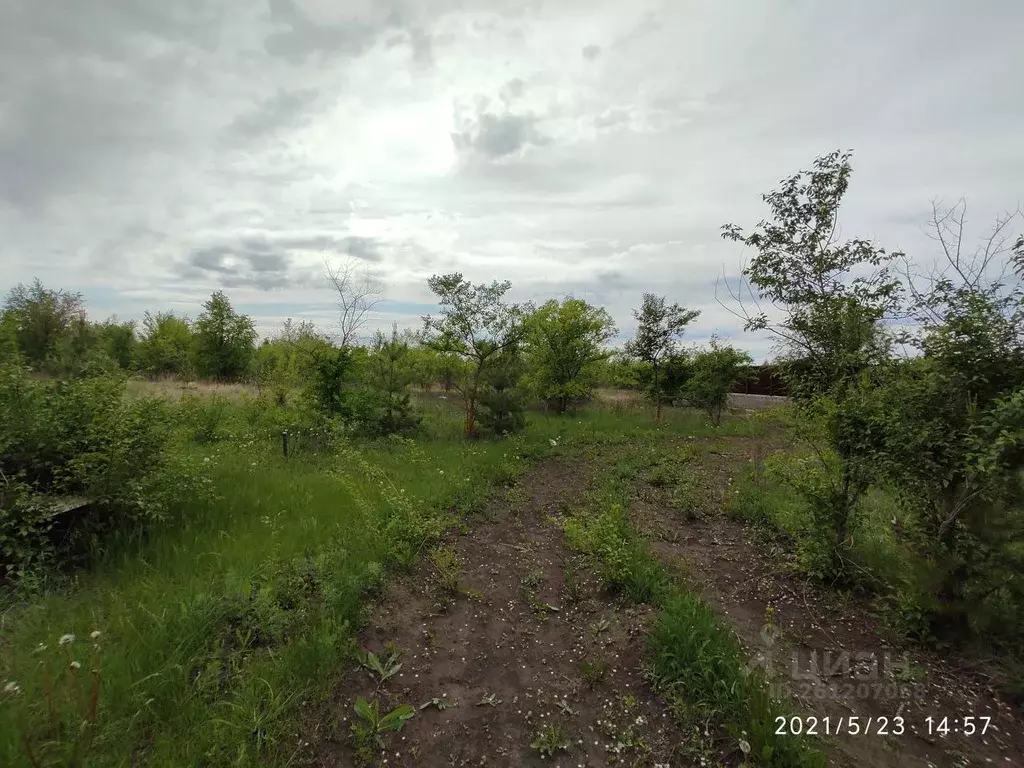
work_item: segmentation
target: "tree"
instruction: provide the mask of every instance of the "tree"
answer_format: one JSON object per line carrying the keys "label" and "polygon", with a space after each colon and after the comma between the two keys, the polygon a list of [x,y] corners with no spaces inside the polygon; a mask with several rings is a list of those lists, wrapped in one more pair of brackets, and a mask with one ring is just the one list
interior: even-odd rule
{"label": "tree", "polygon": [[604,347],[618,333],[613,321],[606,309],[592,306],[583,300],[568,298],[561,302],[552,300],[543,305],[532,315],[529,325],[530,361],[532,365],[532,384],[538,395],[543,399],[554,403],[558,413],[563,413],[570,402],[591,397],[594,388],[595,364],[609,357],[611,352]]}
{"label": "tree", "polygon": [[917,322],[916,331],[904,337],[921,355],[882,369],[872,395],[879,412],[865,435],[863,449],[876,469],[879,480],[897,492],[901,505],[914,519],[911,547],[927,555],[938,569],[934,629],[947,634],[967,634],[969,614],[996,592],[1014,588],[1024,591],[1024,579],[1010,576],[1022,573],[1022,557],[1016,551],[1024,533],[1024,519],[1012,511],[1019,502],[1018,474],[1024,467],[1021,396],[1024,391],[1024,286],[1005,281],[1008,265],[1002,258],[1009,250],[1005,233],[1015,214],[1004,214],[973,252],[964,246],[965,201],[948,208],[933,206],[932,232],[941,254],[928,275],[920,275],[909,262],[904,275],[911,298],[909,316]]}
{"label": "tree", "polygon": [[97,334],[104,351],[121,369],[126,370],[130,369],[134,363],[136,338],[135,331],[136,325],[135,321],[119,321],[116,316],[112,316],[96,328]]}
{"label": "tree", "polygon": [[663,395],[660,378],[662,364],[665,359],[675,353],[677,340],[683,333],[687,325],[699,316],[700,312],[695,310],[688,310],[678,304],[667,305],[665,297],[659,297],[652,293],[644,293],[641,309],[632,311],[637,323],[636,336],[624,346],[627,354],[650,365],[652,373],[649,392],[655,401],[657,423],[661,423]]}
{"label": "tree", "polygon": [[723,345],[716,337],[711,338],[708,349],[699,352],[693,357],[690,368],[690,376],[683,388],[684,397],[692,405],[705,411],[714,426],[718,426],[728,401],[728,397],[734,386],[749,369],[752,359],[748,354],[728,345]]}
{"label": "tree", "polygon": [[479,423],[482,428],[496,435],[508,435],[522,430],[526,425],[525,408],[522,393],[518,385],[523,372],[524,363],[518,344],[511,344],[503,349],[492,361],[484,375],[484,383],[480,395]]}
{"label": "tree", "polygon": [[144,316],[140,336],[135,349],[135,356],[138,367],[152,377],[169,374],[179,375],[185,372],[189,364],[189,356],[192,343],[192,327],[188,319],[176,316],[173,312],[159,312],[154,315],[147,311]]}
{"label": "tree", "polygon": [[1018,238],[1013,248],[1013,260],[1015,269],[1018,275],[1024,277],[1024,235],[1018,236]]}
{"label": "tree", "polygon": [[24,361],[32,367],[39,368],[48,360],[56,356],[60,342],[70,334],[75,320],[85,320],[84,302],[80,293],[46,289],[37,277],[28,287],[20,283],[10,291],[6,300],[3,313],[8,322],[14,325],[17,344]]}
{"label": "tree", "polygon": [[372,278],[364,264],[353,257],[334,267],[325,261],[328,281],[336,292],[339,315],[338,346],[344,348],[352,346],[357,342],[359,333],[369,318],[370,314],[379,303],[383,288]]}
{"label": "tree", "polygon": [[218,379],[234,380],[242,377],[248,369],[257,336],[253,321],[249,316],[237,314],[232,307],[226,295],[221,291],[215,291],[204,304],[204,311],[196,321],[194,344],[197,373],[201,376]]}
{"label": "tree", "polygon": [[410,431],[419,424],[411,404],[409,385],[415,377],[408,340],[398,334],[397,324],[393,324],[391,336],[386,336],[380,331],[376,332],[373,338],[367,363],[368,373],[366,381],[377,402],[373,403],[374,416],[370,431],[379,434],[389,434]]}
{"label": "tree", "polygon": [[[757,308],[752,315],[743,303],[742,286],[732,294],[741,311],[725,307],[745,321],[745,330],[766,330],[782,342],[790,360],[799,359],[804,365],[789,368],[788,380],[793,397],[802,398],[848,385],[859,372],[889,353],[878,323],[899,305],[900,284],[887,265],[903,253],[889,253],[865,239],[837,242],[838,214],[852,172],[851,153],[837,151],[816,159],[811,170],[804,170],[783,181],[779,190],[762,196],[772,211],[772,219],[761,221],[752,233],[746,234],[735,224],[722,225],[722,236],[755,249],[755,256],[743,271],[743,277],[758,290],[757,296],[747,289]],[[782,319],[772,323],[759,301],[768,300]],[[872,272],[853,277],[872,267]]]}
{"label": "tree", "polygon": [[[812,167],[785,179],[778,190],[762,196],[773,214],[747,235],[735,224],[723,225],[723,237],[751,247],[756,253],[742,275],[758,292],[747,289],[757,308],[751,315],[742,298],[742,287],[731,293],[741,310],[733,313],[745,320],[745,330],[767,330],[781,341],[789,356],[782,370],[790,393],[807,415],[818,422],[839,463],[838,477],[823,490],[816,488],[807,497],[828,551],[829,569],[842,569],[841,547],[847,545],[847,531],[854,508],[869,485],[871,470],[860,449],[872,408],[862,374],[889,359],[890,337],[880,322],[898,307],[901,290],[888,265],[897,257],[863,238],[840,242],[836,238],[841,201],[848,188],[851,173],[850,152],[837,151],[816,159]],[[780,320],[771,321],[759,302],[769,300]],[[832,467],[828,457],[817,451],[824,466]]]}
{"label": "tree", "polygon": [[497,363],[502,351],[519,343],[524,337],[527,329],[525,321],[532,309],[530,304],[506,304],[503,299],[512,285],[508,281],[474,285],[464,279],[460,272],[444,275],[434,275],[428,281],[429,288],[439,297],[441,312],[440,317],[424,316],[424,330],[429,343],[441,352],[454,354],[467,363],[456,384],[463,397],[465,408],[465,434],[470,437],[476,433],[477,407],[486,372]]}

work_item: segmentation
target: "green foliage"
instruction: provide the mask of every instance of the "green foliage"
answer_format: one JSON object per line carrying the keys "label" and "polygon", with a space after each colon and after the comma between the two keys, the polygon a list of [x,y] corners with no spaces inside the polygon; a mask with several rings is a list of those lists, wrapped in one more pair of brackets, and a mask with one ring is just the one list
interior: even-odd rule
{"label": "green foliage", "polygon": [[438,547],[431,552],[430,561],[438,573],[442,588],[450,594],[456,594],[462,574],[462,563],[456,551],[449,547]]}
{"label": "green foliage", "polygon": [[[35,651],[46,682],[41,696],[29,702],[32,726],[23,728],[20,735],[24,757],[34,766],[45,765],[85,766],[94,739],[100,700],[101,658],[100,631],[94,630],[88,639],[92,641],[92,649],[81,652],[75,648],[75,635],[67,634],[54,640],[52,652],[49,644],[40,644]],[[25,695],[17,685],[11,692],[18,696]],[[78,642],[85,645],[85,637]]]}
{"label": "green foliage", "polygon": [[[186,490],[174,487],[179,478],[168,463],[167,448],[172,424],[167,403],[156,399],[125,400],[123,378],[105,377],[50,381],[33,381],[22,367],[0,367],[0,418],[6,427],[0,437],[0,474],[4,478],[0,503],[0,550],[5,571],[19,575],[53,557],[59,539],[65,553],[93,536],[139,529],[166,516],[173,496]],[[71,517],[61,511],[65,508],[84,509]]]}
{"label": "green foliage", "polygon": [[536,732],[531,742],[531,748],[538,752],[542,757],[551,757],[561,751],[567,750],[572,743],[563,727],[557,724],[549,723]]}
{"label": "green foliage", "polygon": [[[506,304],[503,298],[511,287],[508,281],[475,285],[464,279],[460,272],[446,275],[434,275],[428,281],[429,288],[438,296],[441,312],[439,317],[426,316],[424,333],[428,343],[440,352],[456,356],[464,362],[457,383],[464,400],[466,414],[464,432],[468,437],[476,433],[477,408],[488,371],[497,364],[499,357],[507,348],[518,345],[527,333],[526,319],[532,310],[530,305]],[[509,409],[498,407],[499,412]]]}
{"label": "green foliage", "polygon": [[371,763],[376,756],[376,752],[387,748],[385,736],[401,730],[409,719],[415,715],[415,708],[410,705],[402,705],[383,715],[380,713],[378,700],[370,702],[359,696],[353,708],[358,718],[351,726],[358,757],[362,763]]}
{"label": "green foliage", "polygon": [[177,414],[179,423],[184,424],[192,440],[198,443],[211,443],[220,441],[226,437],[225,430],[231,406],[227,399],[220,395],[206,396],[192,396],[181,397]]}
{"label": "green foliage", "polygon": [[667,574],[650,555],[646,543],[633,532],[625,512],[620,505],[614,504],[594,515],[584,513],[568,518],[563,525],[570,545],[595,557],[600,565],[604,582],[608,588],[623,591],[635,602],[656,602],[663,597],[669,585]]}
{"label": "green foliage", "polygon": [[728,629],[720,625],[711,608],[697,597],[688,593],[678,592],[665,603],[654,630],[649,638],[647,651],[651,666],[651,681],[656,690],[668,698],[686,726],[700,725],[711,719],[722,722],[734,740],[749,744],[748,759],[759,765],[798,768],[826,765],[824,755],[810,747],[803,737],[776,734],[775,717],[786,714],[781,702],[771,697],[769,683],[761,671],[749,668],[738,642]]}
{"label": "green foliage", "polygon": [[730,346],[722,344],[713,336],[707,349],[694,354],[690,367],[691,375],[683,388],[683,395],[688,403],[705,411],[714,426],[719,425],[731,391],[735,385],[744,375],[752,361],[749,355]]}
{"label": "green foliage", "polygon": [[529,338],[530,387],[542,399],[552,403],[558,413],[563,413],[571,403],[588,400],[592,395],[595,381],[595,364],[606,359],[611,354],[604,347],[617,333],[613,320],[605,309],[593,306],[582,300],[569,298],[560,303],[556,300],[549,301],[534,312],[529,321]]}
{"label": "green foliage", "polygon": [[414,431],[419,426],[419,419],[412,408],[409,390],[414,374],[408,341],[399,336],[395,325],[389,338],[378,331],[374,336],[368,357],[365,381],[373,395],[376,407],[360,420],[362,433],[376,435],[387,435]]}
{"label": "green foliage", "polygon": [[371,651],[364,651],[359,654],[359,664],[376,676],[378,688],[389,679],[397,674],[401,669],[403,664],[399,662],[400,650],[392,645],[386,649],[387,653],[382,657]]}
{"label": "green foliage", "polygon": [[61,345],[71,335],[75,321],[84,322],[85,313],[82,294],[60,290],[46,289],[37,277],[30,286],[19,284],[9,291],[3,310],[4,324],[13,334],[19,352],[25,363],[38,370],[47,362],[56,358]]}
{"label": "green foliage", "polygon": [[584,681],[589,688],[595,687],[604,681],[610,668],[610,664],[606,660],[598,658],[594,659],[586,658],[588,659],[581,659],[578,663],[579,668]]}
{"label": "green foliage", "polygon": [[523,394],[518,385],[522,375],[524,362],[517,347],[509,346],[493,358],[483,377],[479,397],[479,426],[486,432],[496,435],[509,435],[522,431],[526,425],[525,407]]}
{"label": "green foliage", "polygon": [[863,368],[885,357],[886,349],[877,323],[898,305],[900,285],[887,266],[902,253],[889,254],[866,239],[836,242],[839,207],[849,185],[851,152],[834,152],[816,159],[811,170],[802,171],[783,181],[779,189],[762,197],[772,212],[772,219],[761,221],[750,235],[733,224],[723,225],[723,237],[751,247],[756,252],[743,273],[759,294],[779,309],[783,316],[778,325],[772,324],[765,313],[747,317],[746,330],[768,330],[787,343],[790,356],[805,363],[786,372],[793,397],[806,398],[820,392],[841,391]]}
{"label": "green foliage", "polygon": [[135,363],[135,354],[136,338],[135,331],[136,323],[132,321],[119,322],[115,315],[96,327],[99,344],[104,353],[122,369],[126,371],[132,369]]}
{"label": "green foliage", "polygon": [[223,380],[236,380],[242,378],[248,370],[253,353],[257,334],[252,320],[249,316],[236,314],[226,295],[216,290],[204,304],[204,311],[194,323],[194,354],[197,373],[202,377]]}
{"label": "green foliage", "polygon": [[665,297],[659,297],[650,293],[644,293],[642,307],[632,313],[637,323],[636,335],[625,347],[626,354],[649,365],[651,370],[647,391],[656,402],[656,419],[660,424],[664,397],[661,373],[664,362],[676,352],[676,341],[683,333],[687,325],[699,316],[699,311],[686,309],[677,304],[667,305]]}
{"label": "green foliage", "polygon": [[172,312],[160,312],[153,314],[147,311],[142,322],[140,336],[135,348],[135,354],[138,368],[152,377],[171,374],[180,375],[186,373],[190,365],[189,356],[192,345],[192,326],[188,320],[177,316]]}

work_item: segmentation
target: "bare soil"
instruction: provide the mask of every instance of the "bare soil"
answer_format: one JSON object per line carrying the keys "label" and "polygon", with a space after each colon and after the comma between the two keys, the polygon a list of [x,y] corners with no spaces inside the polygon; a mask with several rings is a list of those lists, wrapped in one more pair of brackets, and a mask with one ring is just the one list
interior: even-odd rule
{"label": "bare soil", "polygon": [[[319,745],[315,765],[352,766],[356,757],[347,733],[356,696],[379,698],[383,712],[405,703],[418,707],[417,713],[378,756],[379,764],[397,766],[522,766],[685,765],[676,753],[682,742],[671,714],[649,689],[641,673],[643,645],[652,609],[632,607],[600,593],[597,581],[579,557],[567,550],[556,519],[591,486],[596,466],[549,460],[530,471],[506,495],[494,499],[470,535],[453,535],[445,544],[456,552],[462,565],[457,591],[447,588],[439,570],[425,557],[411,577],[392,581],[360,638],[362,648],[382,653],[389,642],[401,647],[403,668],[380,687],[365,669],[353,669],[337,687],[334,723],[320,723],[329,737]],[[556,727],[566,747],[545,758],[534,745],[548,725]]]}
{"label": "bare soil", "polygon": [[[581,557],[566,549],[557,519],[594,487],[613,456],[545,461],[525,475],[516,486],[496,496],[464,535],[452,534],[443,545],[457,553],[461,568],[456,589],[426,556],[410,576],[392,580],[359,639],[362,647],[382,654],[391,642],[402,650],[402,671],[380,686],[365,668],[352,669],[338,682],[332,702],[311,725],[309,764],[327,767],[357,764],[349,731],[356,696],[380,700],[382,713],[408,703],[418,712],[375,758],[379,766],[515,766],[696,765],[687,746],[695,735],[681,733],[666,705],[647,686],[643,673],[643,642],[653,618],[652,609],[632,607],[605,594]],[[649,536],[654,553],[704,597],[747,649],[753,663],[767,670],[779,696],[790,697],[795,717],[784,728],[815,725],[831,766],[1024,766],[1024,722],[988,681],[957,664],[957,659],[892,643],[866,606],[810,583],[785,568],[785,559],[723,513],[734,475],[768,451],[778,436],[764,438],[684,439],[674,443],[697,446],[697,456],[688,466],[690,509],[675,508],[669,488],[638,482],[630,514],[638,528]],[[544,758],[537,738],[547,725],[556,727],[565,747]],[[963,717],[991,717],[986,733],[964,734]],[[928,733],[927,718],[949,718],[950,734]],[[859,717],[860,735],[850,735],[850,716]],[[720,764],[736,766],[736,755],[720,755]]]}
{"label": "bare soil", "polygon": [[[998,694],[991,682],[963,669],[954,658],[888,643],[884,629],[866,606],[811,584],[784,568],[784,561],[740,524],[721,514],[734,472],[765,449],[763,440],[733,438],[703,445],[699,458],[687,468],[703,486],[701,509],[685,514],[666,503],[660,490],[641,487],[631,511],[636,524],[651,536],[653,549],[664,562],[675,565],[682,561],[692,585],[738,635],[755,662],[773,674],[780,691],[792,697],[793,710],[806,730],[813,716],[832,766],[1024,766],[1024,721]],[[991,724],[982,736],[982,721],[976,720],[977,733],[965,735],[963,717],[991,717]],[[928,728],[926,718],[949,718],[950,734],[943,736]],[[844,717],[843,734],[824,735],[826,716],[832,731]],[[849,716],[858,716],[862,733],[850,736]],[[905,732],[898,736],[895,717],[902,717]],[[888,722],[888,736],[877,733],[882,722]]]}

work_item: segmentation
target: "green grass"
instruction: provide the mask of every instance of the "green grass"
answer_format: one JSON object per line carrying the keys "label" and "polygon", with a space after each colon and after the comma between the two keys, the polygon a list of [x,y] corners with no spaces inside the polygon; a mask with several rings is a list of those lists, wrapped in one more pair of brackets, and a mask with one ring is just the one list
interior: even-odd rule
{"label": "green grass", "polygon": [[[354,657],[353,636],[365,615],[366,598],[378,590],[389,569],[409,566],[449,524],[478,507],[494,484],[511,482],[535,460],[553,451],[584,450],[595,444],[631,442],[711,430],[689,411],[669,411],[666,425],[656,426],[644,408],[598,407],[559,417],[532,413],[526,433],[513,439],[464,441],[456,398],[418,397],[426,433],[417,439],[379,440],[320,455],[301,452],[282,457],[279,430],[290,423],[289,411],[267,413],[249,397],[223,404],[187,401],[179,451],[186,453],[209,479],[217,497],[177,508],[173,522],[138,539],[107,543],[91,568],[76,574],[72,583],[28,599],[6,601],[0,638],[0,682],[15,681],[21,694],[0,694],[0,765],[30,765],[20,739],[23,732],[40,763],[70,765],[72,751],[90,741],[89,765],[286,765],[301,744],[302,713],[327,699],[331,682]],[[93,727],[82,734],[74,729],[90,712],[92,654],[98,653],[99,702]],[[736,419],[718,431],[743,433],[751,426]],[[74,633],[73,644],[58,648],[59,637]],[[101,631],[96,651],[89,634]],[[77,671],[67,667],[72,658],[83,665]]]}

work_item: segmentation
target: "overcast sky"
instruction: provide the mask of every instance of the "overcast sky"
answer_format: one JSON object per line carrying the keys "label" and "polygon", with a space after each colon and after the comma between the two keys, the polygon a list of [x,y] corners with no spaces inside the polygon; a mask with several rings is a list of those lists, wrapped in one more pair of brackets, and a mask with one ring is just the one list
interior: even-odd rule
{"label": "overcast sky", "polygon": [[652,291],[704,312],[687,336],[698,341],[717,331],[762,358],[769,349],[714,302],[715,277],[737,274],[744,250],[718,237],[723,222],[752,226],[766,213],[759,196],[830,149],[854,149],[854,177],[842,219],[843,232],[929,259],[935,247],[921,232],[933,198],[969,198],[971,229],[981,235],[998,212],[1021,204],[1024,163],[1023,2],[911,0],[744,2],[557,0],[0,0],[0,291],[38,275],[48,286],[82,291],[93,316],[140,317],[144,309],[170,309],[195,316],[208,293],[220,287],[270,335],[288,315],[330,326],[332,299],[323,279],[323,259],[357,255],[388,286],[379,324],[415,325],[432,304],[426,277],[459,270],[475,282],[509,278],[513,298],[540,301],[570,293],[607,306],[627,336],[643,291]]}

